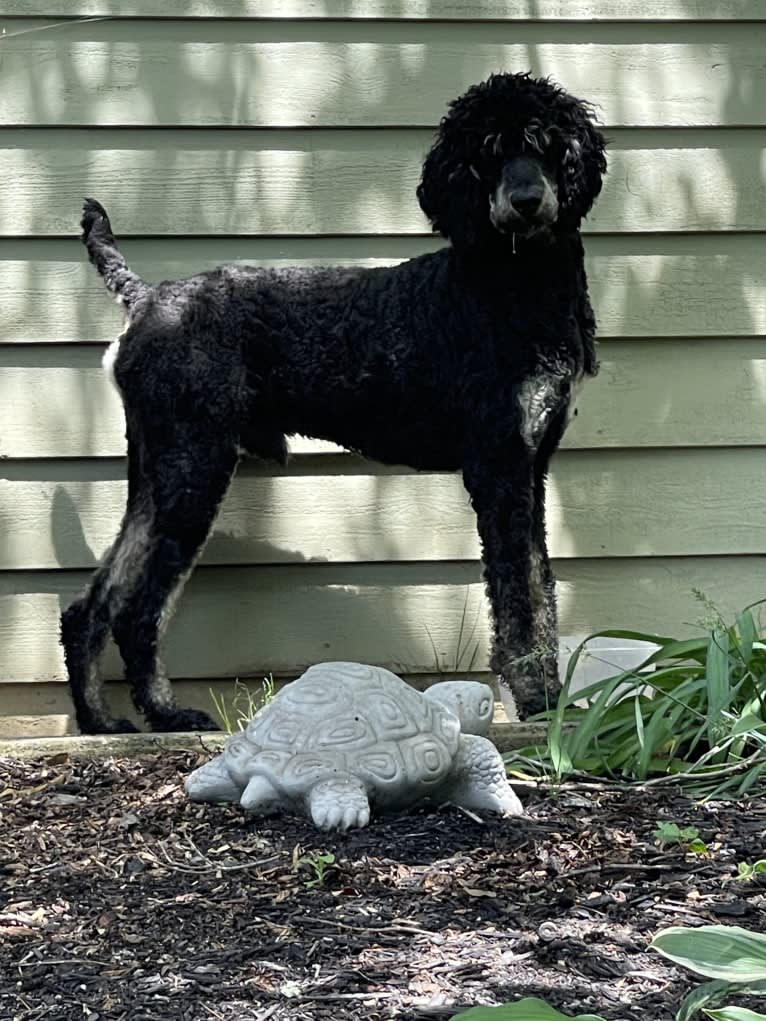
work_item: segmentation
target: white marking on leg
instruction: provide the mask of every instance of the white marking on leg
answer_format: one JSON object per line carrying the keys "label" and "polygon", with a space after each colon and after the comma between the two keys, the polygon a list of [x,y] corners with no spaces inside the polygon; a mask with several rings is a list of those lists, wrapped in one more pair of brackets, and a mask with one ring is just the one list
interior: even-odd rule
{"label": "white marking on leg", "polygon": [[233,477],[235,469],[230,472],[227,484],[216,508],[213,521],[203,542],[195,554],[190,565],[181,575],[166,599],[160,614],[158,633],[158,641],[163,638],[169,623],[174,613],[178,601],[188,580],[198,563],[211,537],[215,518]]}
{"label": "white marking on leg", "polygon": [[547,613],[546,598],[543,574],[542,554],[536,549],[532,549],[530,556],[528,579],[528,587],[533,619],[533,640],[537,643],[541,635],[545,634],[547,622]]}
{"label": "white marking on leg", "polygon": [[115,363],[119,353],[120,343],[124,336],[124,332],[111,342],[103,356],[102,361],[102,367],[112,385],[120,392],[120,388],[116,381],[114,370]]}

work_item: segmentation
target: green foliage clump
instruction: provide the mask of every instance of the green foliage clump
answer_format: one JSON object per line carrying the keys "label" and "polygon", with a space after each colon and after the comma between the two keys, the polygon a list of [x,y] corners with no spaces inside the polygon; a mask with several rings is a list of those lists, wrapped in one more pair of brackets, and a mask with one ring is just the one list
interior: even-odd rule
{"label": "green foliage clump", "polygon": [[233,695],[229,703],[223,695],[218,695],[210,689],[210,696],[224,732],[231,734],[236,730],[244,730],[248,723],[256,714],[258,710],[275,698],[276,689],[273,677],[270,673],[261,683],[260,693],[256,693],[246,684],[238,679],[235,680]]}
{"label": "green foliage clump", "polygon": [[[622,782],[658,783],[676,781],[695,797],[739,797],[766,793],[766,637],[757,627],[751,606],[740,612],[729,627],[718,617],[710,622],[707,635],[681,639],[625,630],[602,631],[583,642],[573,653],[568,664],[565,683],[557,707],[546,715],[549,726],[547,744],[530,747],[508,757],[509,770],[517,776],[538,776],[558,781],[578,775],[606,777]],[[577,664],[590,639],[597,637],[639,640],[659,647],[638,666],[575,692],[570,689]]]}

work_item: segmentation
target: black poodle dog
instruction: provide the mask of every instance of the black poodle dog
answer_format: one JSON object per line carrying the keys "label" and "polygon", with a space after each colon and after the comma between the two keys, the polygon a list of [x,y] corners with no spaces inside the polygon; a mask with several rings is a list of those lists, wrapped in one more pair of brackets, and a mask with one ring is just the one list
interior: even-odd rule
{"label": "black poodle dog", "polygon": [[558,689],[554,580],[546,547],[544,497],[547,466],[566,426],[576,383],[597,371],[594,316],[589,302],[579,226],[599,192],[606,167],[603,137],[594,125],[590,107],[550,81],[525,74],[496,74],[452,102],[424,165],[417,198],[434,228],[451,244],[392,268],[263,269],[226,266],[183,280],[150,285],[133,272],[120,254],[105,209],[95,200],[85,200],[81,234],[91,261],[125,309],[126,327],[103,361],[123,397],[128,439],[128,501],[119,535],[85,591],[62,615],[62,639],[77,719],[83,733],[133,731],[131,723],[110,716],[95,669],[110,629],[121,652],[134,702],[153,728],[170,731],[212,728],[209,716],[179,708],[158,659],[158,645],[172,607],[202,548],[241,455],[286,461],[286,436],[297,433],[330,440],[378,461],[430,471],[460,471],[475,509],[495,630],[491,664],[505,693],[510,686],[521,718],[544,709]]}

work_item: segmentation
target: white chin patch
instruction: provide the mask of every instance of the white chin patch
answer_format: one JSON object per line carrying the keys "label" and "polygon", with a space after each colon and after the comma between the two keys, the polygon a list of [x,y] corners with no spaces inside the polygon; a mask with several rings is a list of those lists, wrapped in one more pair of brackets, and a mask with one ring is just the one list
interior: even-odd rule
{"label": "white chin patch", "polygon": [[115,379],[114,368],[119,351],[120,343],[122,335],[111,342],[103,356],[102,361],[102,367],[109,380],[119,393],[119,387]]}

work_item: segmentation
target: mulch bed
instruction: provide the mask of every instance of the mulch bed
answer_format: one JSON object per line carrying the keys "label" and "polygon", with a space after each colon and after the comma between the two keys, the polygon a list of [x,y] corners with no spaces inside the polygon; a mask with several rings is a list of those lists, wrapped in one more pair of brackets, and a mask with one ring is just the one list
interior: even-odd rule
{"label": "mulch bed", "polygon": [[[766,931],[766,883],[730,881],[738,862],[764,857],[765,803],[695,805],[675,790],[622,791],[597,785],[566,786],[550,794],[522,790],[529,818],[479,822],[451,807],[386,818],[348,835],[319,835],[302,819],[247,820],[236,807],[192,805],[182,793],[182,779],[203,756],[176,753],[147,759],[71,760],[64,755],[28,762],[0,759],[0,1018],[61,1021],[324,1021],[441,1020],[468,1006],[540,995],[565,1013],[591,1012],[626,1021],[670,1021],[691,981],[646,946],[654,933],[665,926],[725,922]],[[696,826],[709,849],[706,856],[659,848],[652,834],[660,820]],[[333,854],[320,883],[316,881],[319,853]]]}

